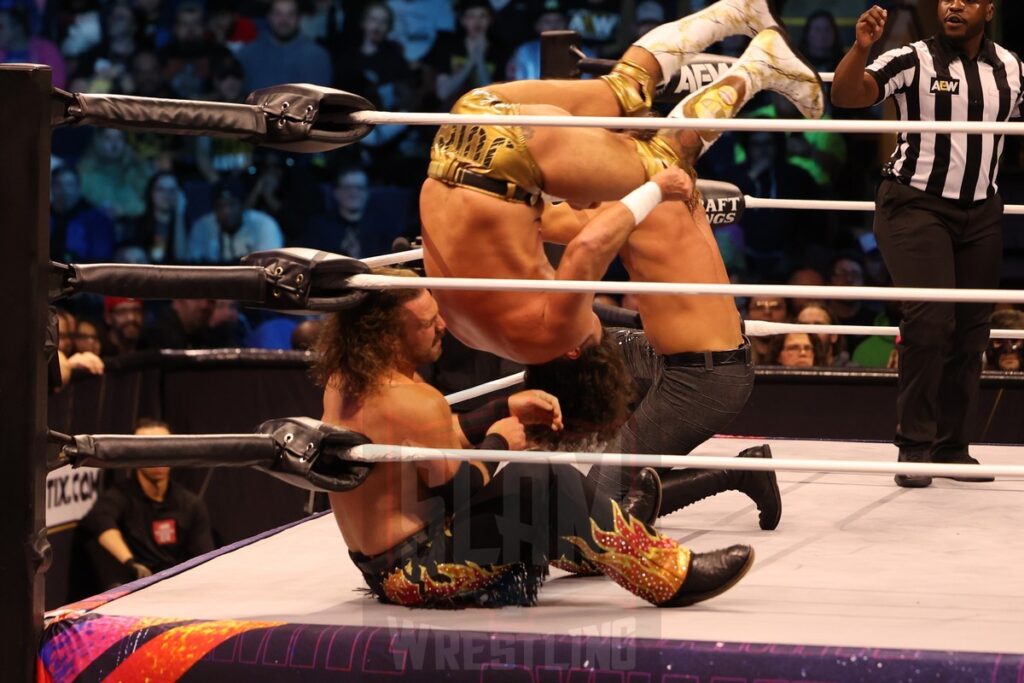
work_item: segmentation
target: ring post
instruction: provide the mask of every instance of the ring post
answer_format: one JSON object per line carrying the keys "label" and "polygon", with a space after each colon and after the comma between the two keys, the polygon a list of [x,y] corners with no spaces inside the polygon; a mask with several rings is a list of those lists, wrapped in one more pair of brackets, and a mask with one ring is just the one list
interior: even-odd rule
{"label": "ring post", "polygon": [[44,344],[47,315],[48,229],[51,69],[35,65],[4,65],[0,67],[0,118],[0,150],[4,151],[0,169],[0,206],[3,210],[0,231],[0,288],[11,325],[0,339],[0,433],[4,435],[3,462],[4,474],[0,479],[0,497],[4,502],[4,512],[0,517],[0,580],[6,600],[0,635],[0,656],[6,681],[33,682],[40,639],[44,604],[44,573],[49,556],[44,515],[46,410],[47,381]]}

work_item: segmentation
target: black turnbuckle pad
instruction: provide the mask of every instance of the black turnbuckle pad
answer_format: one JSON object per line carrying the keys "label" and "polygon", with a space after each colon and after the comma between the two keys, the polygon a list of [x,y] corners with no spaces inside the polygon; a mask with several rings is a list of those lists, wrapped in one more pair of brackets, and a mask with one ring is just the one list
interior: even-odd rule
{"label": "black turnbuckle pad", "polygon": [[310,490],[324,490],[332,492],[342,492],[352,490],[363,483],[373,467],[373,463],[357,462],[345,459],[352,447],[370,443],[369,438],[362,434],[305,417],[291,417],[270,420],[263,423],[256,429],[258,433],[271,436],[278,448],[278,456],[272,466],[257,468],[292,485]]}
{"label": "black turnbuckle pad", "polygon": [[303,248],[285,248],[251,253],[241,259],[243,264],[262,267],[266,270],[271,280],[268,293],[260,307],[300,314],[321,313],[347,309],[360,303],[369,294],[367,290],[354,289],[348,285],[351,275],[370,273],[371,269],[362,261],[332,253]]}
{"label": "black turnbuckle pad", "polygon": [[357,142],[370,133],[374,126],[370,124],[353,123],[348,117],[353,113],[375,109],[372,103],[360,96],[343,91],[310,84],[283,84],[254,91],[247,98],[246,103],[259,107],[263,111],[267,121],[265,138],[259,142],[264,146],[296,152],[319,152],[331,150]]}

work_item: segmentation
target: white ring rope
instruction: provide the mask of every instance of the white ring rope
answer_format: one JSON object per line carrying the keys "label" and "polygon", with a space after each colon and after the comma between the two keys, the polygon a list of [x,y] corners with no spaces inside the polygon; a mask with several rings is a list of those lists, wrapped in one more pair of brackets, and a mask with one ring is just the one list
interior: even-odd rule
{"label": "white ring rope", "polygon": [[479,449],[438,449],[408,446],[368,444],[351,448],[345,459],[368,462],[399,462],[440,460],[461,461],[520,462],[577,465],[595,464],[610,465],[618,464],[641,467],[668,467],[757,471],[782,471],[893,475],[898,474],[925,476],[999,477],[1024,478],[1024,465],[957,465],[863,461],[841,461],[806,459],[770,459],[704,456],[581,452],[516,451]]}
{"label": "white ring rope", "polygon": [[[745,209],[780,209],[834,211],[853,211],[872,212],[877,207],[873,201],[847,201],[761,198],[744,195]],[[1005,205],[1003,214],[1012,215],[1024,215],[1024,205]]]}
{"label": "white ring rope", "polygon": [[[831,325],[817,324],[785,323],[778,323],[769,321],[747,320],[744,324],[744,331],[747,336],[757,337],[796,333],[849,335],[856,336],[889,336],[894,337],[900,334],[899,328],[894,326]],[[991,330],[990,339],[1024,339],[1024,330],[1014,329]]]}
{"label": "white ring rope", "polygon": [[350,277],[347,282],[352,288],[374,290],[421,288],[436,290],[539,292],[553,291],[582,293],[734,296],[743,297],[774,297],[837,300],[921,301],[967,303],[1024,303],[1024,291],[1018,290],[868,287],[809,286],[700,283],[639,282],[604,282],[600,281],[422,277],[417,279],[367,274],[358,274]]}
{"label": "white ring rope", "polygon": [[404,263],[412,261],[421,260],[423,256],[423,248],[419,248],[409,250],[365,258],[360,260],[371,267],[378,267]]}
{"label": "white ring rope", "polygon": [[494,380],[463,390],[445,396],[446,401],[451,405],[463,402],[507,388],[514,386],[523,382],[525,377],[525,372],[519,372],[508,376]]}
{"label": "white ring rope", "polygon": [[773,132],[894,133],[985,134],[1004,135],[1024,135],[1024,123],[974,121],[958,122],[936,121],[811,120],[803,119],[726,119],[702,118],[551,116],[521,115],[482,115],[435,113],[367,111],[348,114],[347,121],[358,124],[461,125],[482,125],[562,127],[650,130],[662,129]]}

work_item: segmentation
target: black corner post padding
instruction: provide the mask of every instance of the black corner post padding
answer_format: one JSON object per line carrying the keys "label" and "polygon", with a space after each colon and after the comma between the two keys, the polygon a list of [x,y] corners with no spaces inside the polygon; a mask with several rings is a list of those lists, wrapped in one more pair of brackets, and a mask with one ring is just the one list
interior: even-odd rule
{"label": "black corner post padding", "polygon": [[357,142],[370,133],[373,125],[352,123],[348,117],[355,112],[374,110],[373,104],[364,98],[347,92],[310,84],[283,84],[254,91],[247,98],[246,103],[259,107],[265,115],[267,124],[265,138],[259,142],[264,146],[298,152],[322,152]]}
{"label": "black corner post padding", "polygon": [[303,248],[285,248],[251,253],[242,258],[242,263],[251,266],[257,266],[266,270],[271,278],[270,290],[260,307],[296,313],[320,313],[341,310],[357,305],[369,294],[366,290],[352,289],[348,283],[351,275],[371,273],[370,267],[360,260],[332,253]]}
{"label": "black corner post padding", "polygon": [[331,492],[344,492],[355,488],[363,483],[373,467],[373,463],[358,462],[345,459],[353,447],[370,443],[370,439],[362,434],[309,418],[299,417],[272,419],[263,423],[257,429],[258,433],[271,436],[278,449],[278,456],[271,466],[258,466],[261,470],[292,485],[309,490],[325,490]]}

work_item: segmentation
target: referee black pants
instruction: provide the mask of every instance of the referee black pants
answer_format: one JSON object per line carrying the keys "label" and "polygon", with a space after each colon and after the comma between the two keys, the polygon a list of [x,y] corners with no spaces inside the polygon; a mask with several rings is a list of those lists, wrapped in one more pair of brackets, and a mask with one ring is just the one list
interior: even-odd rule
{"label": "referee black pants", "polygon": [[[992,304],[904,302],[901,334],[896,436],[895,441],[901,452],[923,453],[938,461],[951,456],[966,455],[972,438],[983,353],[988,343]],[[874,230],[881,252],[896,287],[995,288],[999,286],[1002,258],[1002,228],[1003,202],[999,194],[969,208],[891,180],[883,180],[877,192]]]}

